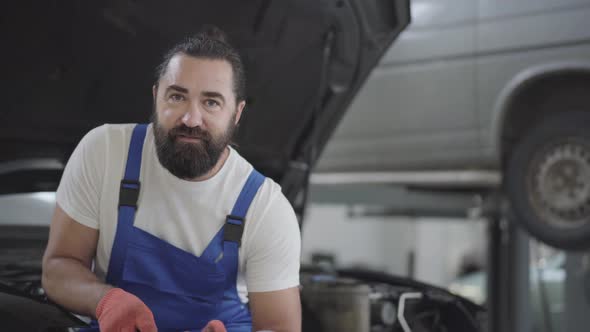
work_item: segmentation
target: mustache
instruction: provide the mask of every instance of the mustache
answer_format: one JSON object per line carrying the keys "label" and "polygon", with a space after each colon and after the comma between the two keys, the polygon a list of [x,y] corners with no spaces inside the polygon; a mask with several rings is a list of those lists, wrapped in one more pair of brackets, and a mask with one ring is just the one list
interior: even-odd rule
{"label": "mustache", "polygon": [[168,134],[170,138],[174,139],[179,136],[185,136],[200,139],[204,141],[210,141],[211,137],[210,133],[204,130],[199,127],[195,127],[191,128],[183,124],[177,127],[170,129]]}

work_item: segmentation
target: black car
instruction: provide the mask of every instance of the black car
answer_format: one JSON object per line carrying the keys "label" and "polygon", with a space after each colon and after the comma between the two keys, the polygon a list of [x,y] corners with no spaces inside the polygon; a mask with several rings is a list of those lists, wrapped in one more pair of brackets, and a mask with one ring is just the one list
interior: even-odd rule
{"label": "black car", "polygon": [[[247,104],[236,139],[240,153],[260,171],[280,184],[301,220],[305,204],[310,172],[322,149],[351,101],[383,54],[409,22],[409,0],[393,0],[197,1],[141,1],[130,0],[87,2],[64,0],[6,2],[0,15],[4,70],[0,141],[0,192],[2,215],[0,226],[0,331],[66,331],[70,327],[84,325],[84,321],[47,300],[40,283],[41,259],[48,235],[49,216],[35,210],[45,196],[45,211],[52,211],[51,195],[57,188],[64,166],[77,143],[88,130],[104,123],[146,122],[152,110],[151,87],[154,81],[153,72],[163,52],[175,42],[197,30],[204,24],[214,24],[224,29],[243,55],[248,79]],[[308,266],[302,270],[302,295],[305,331],[479,331],[484,310],[470,302],[437,288],[406,279],[374,272],[353,270],[327,271]],[[25,201],[21,215],[15,212],[21,198]]]}

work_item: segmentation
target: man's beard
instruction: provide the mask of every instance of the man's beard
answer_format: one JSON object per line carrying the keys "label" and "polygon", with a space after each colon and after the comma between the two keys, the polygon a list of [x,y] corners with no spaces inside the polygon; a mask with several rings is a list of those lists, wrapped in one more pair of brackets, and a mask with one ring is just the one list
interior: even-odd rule
{"label": "man's beard", "polygon": [[[181,179],[190,180],[202,176],[211,170],[217,163],[224,150],[231,141],[236,125],[234,124],[235,114],[232,118],[227,128],[223,134],[218,137],[213,137],[209,132],[197,127],[191,128],[183,124],[166,131],[157,120],[157,115],[153,114],[153,126],[157,155],[160,162],[170,173]],[[192,138],[198,138],[199,142],[185,142],[177,140],[180,135]]]}

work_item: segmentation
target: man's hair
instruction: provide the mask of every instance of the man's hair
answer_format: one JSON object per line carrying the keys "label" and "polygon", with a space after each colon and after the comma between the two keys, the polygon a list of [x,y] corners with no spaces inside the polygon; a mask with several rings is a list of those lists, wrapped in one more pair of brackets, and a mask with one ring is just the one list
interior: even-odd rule
{"label": "man's hair", "polygon": [[245,73],[242,60],[235,48],[229,44],[226,34],[220,28],[209,25],[203,27],[200,32],[188,38],[172,47],[165,55],[161,64],[156,69],[156,87],[159,81],[166,73],[170,60],[177,54],[183,54],[194,57],[218,60],[224,60],[230,63],[233,73],[233,89],[237,102],[245,100],[246,86]]}

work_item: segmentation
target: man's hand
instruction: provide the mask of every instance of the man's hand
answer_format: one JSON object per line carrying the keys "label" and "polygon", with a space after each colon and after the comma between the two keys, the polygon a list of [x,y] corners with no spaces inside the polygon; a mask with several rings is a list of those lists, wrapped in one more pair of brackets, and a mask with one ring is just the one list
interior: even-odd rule
{"label": "man's hand", "polygon": [[223,323],[221,321],[217,320],[212,320],[203,328],[201,332],[227,332],[225,327]]}
{"label": "man's hand", "polygon": [[126,331],[133,332],[137,330],[144,332],[157,332],[156,326],[152,312],[141,300],[134,295],[119,288],[113,288],[105,294],[99,303],[96,310],[96,314],[99,324],[100,330],[104,332]]}

